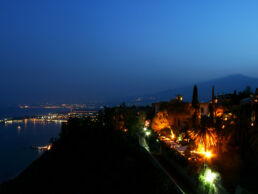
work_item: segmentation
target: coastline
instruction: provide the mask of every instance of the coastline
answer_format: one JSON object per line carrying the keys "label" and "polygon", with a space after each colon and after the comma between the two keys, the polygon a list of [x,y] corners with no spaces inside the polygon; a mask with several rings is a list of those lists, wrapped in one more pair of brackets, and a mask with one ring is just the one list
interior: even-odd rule
{"label": "coastline", "polygon": [[62,124],[59,122],[36,122],[28,121],[25,125],[25,122],[8,124],[2,123],[0,125],[0,145],[3,149],[0,150],[1,161],[0,162],[0,184],[4,183],[4,182],[17,177],[21,173],[37,159],[42,156],[42,150],[33,149],[32,146],[44,146],[48,145],[51,138],[57,138],[60,132]]}

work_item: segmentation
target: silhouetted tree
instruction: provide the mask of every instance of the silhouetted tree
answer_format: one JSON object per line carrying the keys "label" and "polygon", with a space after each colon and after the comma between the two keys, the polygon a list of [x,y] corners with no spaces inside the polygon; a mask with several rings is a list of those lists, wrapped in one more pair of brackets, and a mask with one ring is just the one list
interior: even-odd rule
{"label": "silhouetted tree", "polygon": [[244,91],[246,94],[247,95],[249,96],[251,93],[251,87],[249,86],[247,86]]}
{"label": "silhouetted tree", "polygon": [[199,120],[198,115],[199,111],[199,107],[198,94],[198,90],[196,85],[195,84],[193,90],[192,103],[192,107],[195,109],[194,112],[192,119],[193,125],[196,129],[197,124],[198,126],[199,124]]}
{"label": "silhouetted tree", "polygon": [[215,91],[214,93],[215,87],[213,85],[212,90],[212,103],[215,103]]}
{"label": "silhouetted tree", "polygon": [[208,106],[210,119],[213,123],[214,117],[214,107],[213,103],[209,103],[209,106]]}
{"label": "silhouetted tree", "polygon": [[198,93],[197,85],[194,85],[193,92],[192,100],[192,104],[193,108],[198,109],[199,108]]}

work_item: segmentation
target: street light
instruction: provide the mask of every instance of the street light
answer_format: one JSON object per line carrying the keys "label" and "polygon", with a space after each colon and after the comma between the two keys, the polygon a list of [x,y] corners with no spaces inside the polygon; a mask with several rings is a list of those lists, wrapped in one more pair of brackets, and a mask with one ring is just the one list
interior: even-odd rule
{"label": "street light", "polygon": [[146,136],[152,135],[151,134],[151,132],[149,131],[147,131],[145,132]]}
{"label": "street light", "polygon": [[215,183],[219,178],[219,174],[217,172],[213,172],[210,168],[206,168],[202,174],[200,174],[199,178],[201,182],[205,185],[209,187],[209,189],[214,189],[216,188]]}

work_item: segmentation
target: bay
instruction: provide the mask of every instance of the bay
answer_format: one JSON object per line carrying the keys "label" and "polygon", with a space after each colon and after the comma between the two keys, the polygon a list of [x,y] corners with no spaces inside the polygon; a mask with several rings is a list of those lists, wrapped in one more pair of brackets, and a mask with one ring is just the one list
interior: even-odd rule
{"label": "bay", "polygon": [[[34,122],[31,120],[23,120],[23,122],[10,124],[0,123],[0,183],[16,176],[24,169],[27,167],[42,154],[42,152],[31,148],[31,146],[42,146],[50,144],[50,138],[57,138],[60,132],[62,124],[53,122]],[[33,115],[37,112],[29,112],[28,110],[24,113],[22,109],[20,112],[11,112],[14,110],[8,110],[10,111],[0,112],[2,118],[18,116],[21,117],[27,115]],[[38,112],[36,113],[42,115],[44,112]]]}

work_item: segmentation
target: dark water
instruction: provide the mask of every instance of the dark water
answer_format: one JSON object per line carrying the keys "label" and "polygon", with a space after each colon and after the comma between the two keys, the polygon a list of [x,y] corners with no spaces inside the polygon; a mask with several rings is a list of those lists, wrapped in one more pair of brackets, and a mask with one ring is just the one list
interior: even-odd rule
{"label": "dark water", "polygon": [[67,109],[45,109],[41,108],[33,109],[22,109],[18,107],[0,107],[0,119],[8,118],[13,117],[21,117],[28,116],[41,115],[46,114],[52,112],[50,113],[62,112],[66,112],[69,110]]}
{"label": "dark water", "polygon": [[[52,122],[35,122],[30,121],[26,122],[9,124],[6,125],[3,123],[0,124],[0,183],[4,181],[14,177],[30,164],[38,157],[43,153],[33,149],[31,149],[31,145],[48,145],[51,137],[57,137],[61,129],[61,124]],[[9,116],[22,116],[25,114],[16,114],[10,111]],[[20,126],[20,129],[17,127]]]}

